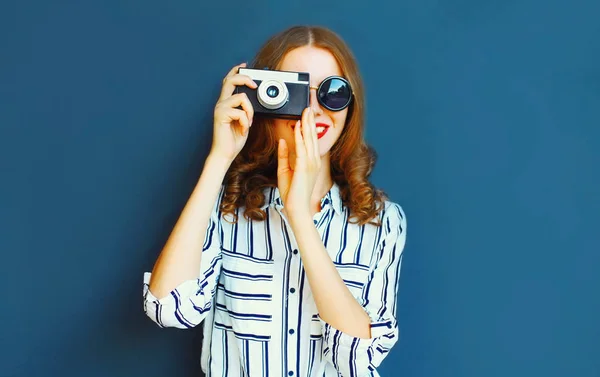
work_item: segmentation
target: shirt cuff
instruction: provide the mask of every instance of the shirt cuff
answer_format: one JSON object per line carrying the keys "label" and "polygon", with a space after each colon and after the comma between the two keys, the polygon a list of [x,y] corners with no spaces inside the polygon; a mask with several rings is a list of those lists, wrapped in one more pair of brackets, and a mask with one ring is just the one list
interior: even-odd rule
{"label": "shirt cuff", "polygon": [[319,317],[323,330],[324,337],[329,344],[329,340],[335,337],[340,346],[349,347],[356,347],[356,343],[359,343],[360,348],[362,345],[369,346],[378,339],[384,336],[389,336],[395,333],[396,328],[396,324],[394,320],[390,320],[372,321],[370,325],[371,338],[362,338],[353,336],[337,329]]}
{"label": "shirt cuff", "polygon": [[185,281],[175,288],[167,295],[159,299],[149,290],[149,284],[151,276],[150,272],[144,272],[143,287],[144,309],[147,316],[162,327],[169,327],[188,328],[196,326],[210,308],[210,301],[205,300],[206,297],[199,279],[193,279]]}
{"label": "shirt cuff", "polygon": [[[143,293],[145,300],[149,302],[158,303],[163,306],[174,302],[174,298],[172,294],[168,294],[168,295],[160,299],[153,295],[149,289],[149,285],[151,277],[151,272],[145,272],[143,279]],[[191,296],[196,294],[200,289],[197,279],[192,279],[182,283],[173,290],[178,292],[180,296],[185,297]]]}
{"label": "shirt cuff", "polygon": [[395,319],[384,319],[377,321],[372,320],[371,325],[371,338],[362,338],[353,336],[339,330],[323,320],[319,318],[322,324],[323,334],[323,357],[330,362],[342,377],[359,376],[366,376],[377,368],[381,362],[387,355],[398,338],[398,331]]}

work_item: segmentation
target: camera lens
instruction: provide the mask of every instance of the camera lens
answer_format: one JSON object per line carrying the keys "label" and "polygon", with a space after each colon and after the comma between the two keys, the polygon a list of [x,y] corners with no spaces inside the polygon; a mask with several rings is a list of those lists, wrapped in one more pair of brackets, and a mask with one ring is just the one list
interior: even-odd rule
{"label": "camera lens", "polygon": [[266,93],[269,97],[274,98],[276,98],[279,93],[279,89],[275,86],[271,86],[267,88]]}
{"label": "camera lens", "polygon": [[262,81],[257,91],[257,100],[265,109],[272,110],[276,110],[281,108],[288,102],[289,93],[286,84],[276,79],[267,79],[269,80]]}

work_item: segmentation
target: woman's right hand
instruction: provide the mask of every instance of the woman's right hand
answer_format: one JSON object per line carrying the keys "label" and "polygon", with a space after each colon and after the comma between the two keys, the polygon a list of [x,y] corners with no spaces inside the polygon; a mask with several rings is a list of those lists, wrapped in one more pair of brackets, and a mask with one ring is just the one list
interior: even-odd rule
{"label": "woman's right hand", "polygon": [[[243,63],[232,68],[223,81],[222,90],[214,110],[214,120],[213,143],[210,154],[232,161],[242,149],[247,140],[254,113],[252,105],[245,93],[233,94],[236,86],[245,85],[256,90],[257,85],[249,76],[238,73],[238,69],[247,65]],[[237,109],[240,105],[242,109]]]}

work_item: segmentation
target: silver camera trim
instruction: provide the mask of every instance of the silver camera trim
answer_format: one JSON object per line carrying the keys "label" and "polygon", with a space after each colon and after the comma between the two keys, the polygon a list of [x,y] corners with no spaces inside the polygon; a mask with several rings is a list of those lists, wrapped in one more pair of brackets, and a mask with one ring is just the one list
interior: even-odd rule
{"label": "silver camera trim", "polygon": [[[267,79],[269,80],[262,81],[258,88],[257,93],[257,99],[260,104],[264,107],[270,110],[275,110],[280,108],[284,106],[288,101],[289,97],[289,93],[286,85],[279,80],[271,79]],[[267,93],[267,89],[273,86],[279,90],[279,94],[275,97],[270,97]]]}
{"label": "silver camera trim", "polygon": [[309,84],[309,80],[301,80],[300,77],[301,72],[282,71],[276,70],[264,70],[249,68],[240,68],[238,72],[248,76],[254,80],[260,80],[262,81],[274,79],[278,80],[282,82],[294,83],[303,84]]}

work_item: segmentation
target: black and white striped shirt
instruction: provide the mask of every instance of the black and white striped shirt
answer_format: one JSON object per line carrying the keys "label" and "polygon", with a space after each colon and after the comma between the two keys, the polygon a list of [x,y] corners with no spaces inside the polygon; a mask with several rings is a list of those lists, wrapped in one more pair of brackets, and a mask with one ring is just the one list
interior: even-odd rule
{"label": "black and white striped shirt", "polygon": [[238,209],[238,224],[232,224],[221,218],[219,208],[223,187],[215,204],[206,234],[198,279],[183,282],[167,296],[158,301],[148,289],[151,273],[145,272],[143,289],[145,313],[161,327],[190,328],[203,322],[204,340],[201,359],[202,368],[207,376],[250,377],[314,376],[329,377],[379,376],[376,369],[398,339],[396,315],[396,299],[401,262],[406,236],[406,221],[402,208],[389,200],[380,214],[383,227],[348,223],[348,208],[342,204],[339,187],[335,183],[321,201],[321,211],[313,216],[314,223],[337,270],[349,289],[371,318],[371,339],[358,338],[337,330],[320,318],[304,270],[294,235],[282,214],[283,205],[277,188],[265,189],[267,217],[265,221],[249,221],[244,218],[242,209]]}

